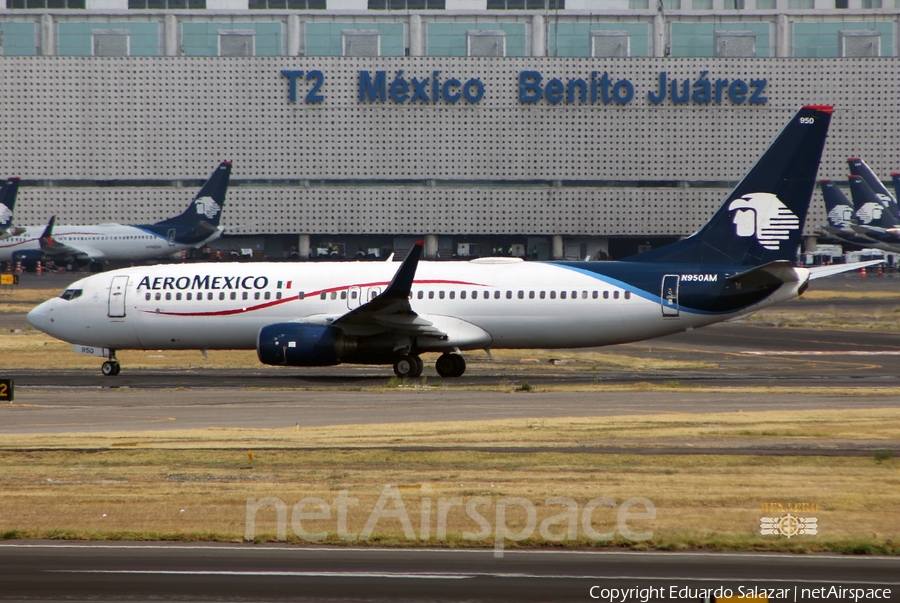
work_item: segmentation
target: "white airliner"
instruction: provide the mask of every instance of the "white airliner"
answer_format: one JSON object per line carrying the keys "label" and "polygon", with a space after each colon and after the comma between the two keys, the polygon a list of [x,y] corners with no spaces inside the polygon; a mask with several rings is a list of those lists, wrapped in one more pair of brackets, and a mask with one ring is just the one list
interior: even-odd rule
{"label": "white airliner", "polygon": [[512,258],[482,259],[466,262],[419,262],[423,244],[416,244],[396,271],[393,263],[267,263],[198,265],[186,264],[124,269],[87,277],[28,313],[30,325],[75,345],[75,350],[105,356],[103,374],[114,375],[121,370],[114,351],[124,349],[256,349],[262,363],[291,366],[323,366],[343,363],[392,364],[396,375],[414,377],[423,373],[422,352],[441,352],[435,368],[442,377],[462,376],[466,365],[460,351],[497,348],[568,348],[609,345],[657,337],[738,317],[800,295],[812,279],[874,263],[805,269],[793,267],[832,111],[831,107],[809,106],[800,110],[703,230],[680,242],[618,262],[525,262]]}
{"label": "white airliner", "polygon": [[219,237],[222,232],[219,223],[231,170],[231,163],[226,161],[220,164],[184,212],[180,215],[154,224],[132,225],[115,224],[55,226],[55,217],[45,227],[24,227],[24,231],[0,241],[0,262],[21,261],[29,265],[39,260],[51,259],[61,264],[89,263],[93,271],[99,271],[102,261],[118,260],[137,261],[164,257],[202,245]]}

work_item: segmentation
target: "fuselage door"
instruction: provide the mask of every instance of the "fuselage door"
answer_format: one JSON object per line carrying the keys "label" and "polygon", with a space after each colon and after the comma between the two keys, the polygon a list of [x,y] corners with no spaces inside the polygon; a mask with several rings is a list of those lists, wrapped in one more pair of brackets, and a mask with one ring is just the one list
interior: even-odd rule
{"label": "fuselage door", "polygon": [[349,309],[354,309],[360,306],[362,302],[361,297],[362,293],[359,287],[354,286],[349,288],[347,294],[347,304]]}
{"label": "fuselage door", "polygon": [[172,228],[170,228],[167,232],[167,239],[169,246],[175,246],[176,229]]}
{"label": "fuselage door", "polygon": [[129,276],[115,276],[111,282],[108,304],[108,316],[111,318],[118,318],[125,317],[126,313],[125,300],[128,281]]}
{"label": "fuselage door", "polygon": [[662,280],[661,295],[661,300],[662,316],[670,318],[679,316],[679,300],[678,302],[680,278],[679,275],[665,275]]}

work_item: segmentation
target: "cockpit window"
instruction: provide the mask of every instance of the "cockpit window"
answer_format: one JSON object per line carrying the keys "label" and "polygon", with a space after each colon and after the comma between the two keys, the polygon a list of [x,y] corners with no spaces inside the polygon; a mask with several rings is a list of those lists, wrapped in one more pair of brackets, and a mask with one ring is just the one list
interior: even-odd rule
{"label": "cockpit window", "polygon": [[67,289],[59,296],[65,300],[70,301],[79,297],[82,295],[83,291],[82,289]]}

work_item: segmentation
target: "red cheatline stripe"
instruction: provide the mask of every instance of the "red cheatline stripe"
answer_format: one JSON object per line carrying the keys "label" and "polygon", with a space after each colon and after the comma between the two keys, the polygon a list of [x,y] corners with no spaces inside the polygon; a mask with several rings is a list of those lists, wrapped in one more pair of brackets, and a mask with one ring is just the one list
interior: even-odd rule
{"label": "red cheatline stripe", "polygon": [[[208,316],[226,316],[246,313],[272,307],[299,299],[299,295],[293,295],[285,298],[247,307],[216,311],[204,312],[175,312],[148,310],[143,310],[144,313],[171,316],[193,317]],[[386,286],[388,282],[378,282],[365,284],[345,286],[308,292],[303,297],[314,297],[323,293],[336,292],[354,287]],[[460,281],[428,280],[414,281],[415,284],[451,284],[473,286],[485,286],[475,283]]]}

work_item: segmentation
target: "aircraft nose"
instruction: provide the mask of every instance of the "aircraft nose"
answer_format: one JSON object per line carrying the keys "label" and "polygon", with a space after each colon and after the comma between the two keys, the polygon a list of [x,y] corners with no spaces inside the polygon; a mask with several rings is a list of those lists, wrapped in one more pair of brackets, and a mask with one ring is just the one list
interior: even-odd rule
{"label": "aircraft nose", "polygon": [[39,330],[46,333],[50,322],[48,302],[44,302],[33,309],[27,314],[27,321],[30,325]]}

